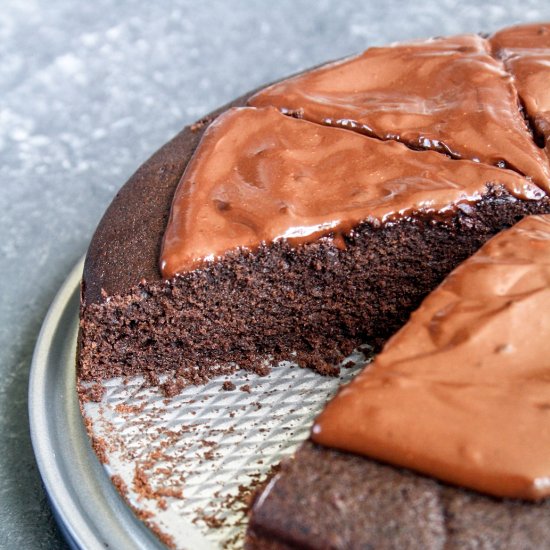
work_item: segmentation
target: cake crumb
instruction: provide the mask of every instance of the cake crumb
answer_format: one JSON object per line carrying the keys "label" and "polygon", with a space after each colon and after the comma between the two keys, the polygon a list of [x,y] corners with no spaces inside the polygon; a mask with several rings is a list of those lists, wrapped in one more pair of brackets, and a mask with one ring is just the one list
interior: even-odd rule
{"label": "cake crumb", "polygon": [[213,450],[209,449],[211,450],[206,451],[203,456],[204,460],[211,461],[212,459],[213,461],[216,456],[216,455]]}
{"label": "cake crumb", "polygon": [[236,387],[236,386],[233,382],[229,381],[225,381],[222,386],[222,389],[225,391],[231,391],[235,389]]}
{"label": "cake crumb", "polygon": [[127,498],[128,490],[127,486],[125,482],[120,475],[115,475],[111,476],[111,481],[119,493],[123,498]]}
{"label": "cake crumb", "polygon": [[107,443],[104,438],[93,435],[91,443],[94,450],[99,460],[103,464],[109,464],[109,461],[107,449]]}
{"label": "cake crumb", "polygon": [[92,402],[97,403],[101,402],[105,393],[105,388],[100,382],[96,382],[90,385],[84,385],[81,381],[77,381],[77,392],[81,403]]}
{"label": "cake crumb", "polygon": [[147,403],[145,401],[138,405],[130,405],[123,403],[117,404],[115,407],[115,411],[120,414],[134,414],[136,415],[140,413],[144,410]]}
{"label": "cake crumb", "polygon": [[195,524],[201,521],[205,523],[208,527],[217,529],[223,526],[225,522],[224,518],[219,518],[212,514],[206,514],[202,508],[197,508],[195,511],[196,517],[191,522]]}

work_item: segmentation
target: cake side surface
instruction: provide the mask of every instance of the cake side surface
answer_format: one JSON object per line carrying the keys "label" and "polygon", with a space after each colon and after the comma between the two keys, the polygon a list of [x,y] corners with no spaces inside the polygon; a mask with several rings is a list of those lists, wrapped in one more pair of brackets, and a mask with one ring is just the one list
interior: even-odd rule
{"label": "cake side surface", "polygon": [[550,537],[550,502],[531,503],[515,500],[502,500],[438,483],[431,479],[354,455],[322,447],[306,441],[293,458],[284,463],[280,472],[257,499],[251,512],[247,549],[278,548],[298,548],[319,549],[323,548],[346,549],[373,548],[382,549],[405,548],[453,549],[495,548],[513,548],[532,549],[547,548]]}

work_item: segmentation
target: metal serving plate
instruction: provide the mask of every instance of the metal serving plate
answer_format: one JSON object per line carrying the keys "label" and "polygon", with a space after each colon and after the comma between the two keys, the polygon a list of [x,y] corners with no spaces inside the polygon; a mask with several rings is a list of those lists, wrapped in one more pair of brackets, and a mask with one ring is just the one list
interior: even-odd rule
{"label": "metal serving plate", "polygon": [[[72,271],[56,297],[45,320],[37,342],[32,365],[29,393],[29,408],[32,440],[40,471],[55,512],[71,544],[78,548],[165,548],[159,537],[175,548],[241,548],[246,527],[246,504],[254,488],[265,479],[272,467],[291,454],[307,436],[313,418],[338,387],[361,369],[366,360],[360,353],[350,357],[356,364],[342,370],[341,378],[327,378],[284,362],[264,378],[241,370],[231,376],[232,389],[224,389],[225,377],[219,377],[202,386],[190,386],[177,396],[168,399],[157,389],[143,387],[141,377],[105,381],[101,402],[82,402],[82,415],[76,392],[75,355],[78,324],[79,286],[83,265],[82,260]],[[98,460],[91,446],[90,436],[102,461]]]}

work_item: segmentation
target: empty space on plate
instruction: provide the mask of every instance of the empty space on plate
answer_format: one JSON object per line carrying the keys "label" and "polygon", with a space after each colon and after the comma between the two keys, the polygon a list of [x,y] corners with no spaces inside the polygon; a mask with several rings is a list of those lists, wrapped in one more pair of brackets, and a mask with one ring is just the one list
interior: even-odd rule
{"label": "empty space on plate", "polygon": [[308,435],[312,421],[339,386],[351,379],[367,363],[364,355],[357,352],[344,361],[339,377],[326,377],[284,361],[264,377],[241,369],[229,377],[221,376],[201,386],[189,386],[176,396],[167,399],[158,388],[146,386],[142,377],[112,379],[103,382],[103,394],[100,402],[86,401],[81,404],[93,445],[115,485],[136,513],[162,539],[178,548],[185,548],[191,537],[214,547],[242,547],[247,520],[246,512],[254,491],[275,469],[282,459],[291,455]]}

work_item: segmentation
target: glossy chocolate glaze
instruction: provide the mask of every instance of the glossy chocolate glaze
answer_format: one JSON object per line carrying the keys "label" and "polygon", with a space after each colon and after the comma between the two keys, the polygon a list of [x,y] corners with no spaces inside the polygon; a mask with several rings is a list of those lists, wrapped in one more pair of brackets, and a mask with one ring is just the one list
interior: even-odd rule
{"label": "glossy chocolate glaze", "polygon": [[546,157],[535,144],[518,107],[518,97],[511,77],[504,69],[502,62],[491,57],[489,43],[477,35],[463,35],[370,49],[360,55],[327,65],[271,86],[253,96],[248,103],[254,106],[274,105],[282,110],[315,122],[344,127],[386,140],[396,139],[416,149],[433,149],[457,158],[465,158],[499,166],[506,166],[530,177],[548,191],[550,171]]}
{"label": "glossy chocolate glaze", "polygon": [[539,499],[550,495],[550,279],[550,219],[550,215],[529,217],[495,237],[453,272],[423,303],[403,328],[391,338],[373,364],[339,392],[317,419],[313,428],[313,440],[324,445],[361,454],[427,474],[448,482],[502,497]]}
{"label": "glossy chocolate glaze", "polygon": [[539,199],[545,194],[529,180],[513,172],[466,160],[453,160],[431,151],[414,151],[395,141],[384,142],[341,129],[331,128],[286,116],[274,108],[238,108],[223,114],[209,127],[182,178],[175,195],[161,253],[161,270],[165,278],[194,269],[206,261],[218,258],[229,250],[257,248],[260,244],[285,239],[294,245],[312,241],[329,234],[341,245],[337,235],[348,232],[363,221],[368,220],[377,225],[415,213],[444,214],[459,204],[479,201],[489,185],[500,185],[516,197],[528,200]]}
{"label": "glossy chocolate glaze", "polygon": [[534,129],[538,134],[548,153],[550,152],[548,143],[550,138],[550,24],[533,24],[507,28],[493,35],[490,39],[494,55],[502,59],[506,68],[514,77],[517,89],[525,109]]}

